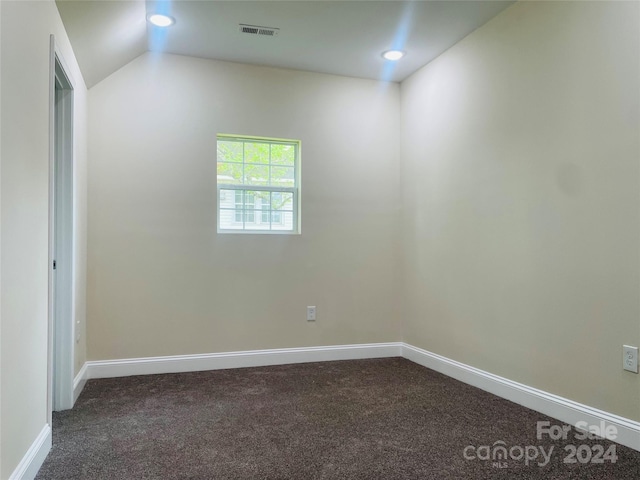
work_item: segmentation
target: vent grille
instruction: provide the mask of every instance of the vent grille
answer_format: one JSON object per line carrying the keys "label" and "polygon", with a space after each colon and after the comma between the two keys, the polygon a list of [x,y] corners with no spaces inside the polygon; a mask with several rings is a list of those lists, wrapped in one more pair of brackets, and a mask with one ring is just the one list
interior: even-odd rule
{"label": "vent grille", "polygon": [[277,36],[279,32],[279,28],[260,26],[240,24],[240,32],[247,34],[253,35],[272,36],[270,37]]}

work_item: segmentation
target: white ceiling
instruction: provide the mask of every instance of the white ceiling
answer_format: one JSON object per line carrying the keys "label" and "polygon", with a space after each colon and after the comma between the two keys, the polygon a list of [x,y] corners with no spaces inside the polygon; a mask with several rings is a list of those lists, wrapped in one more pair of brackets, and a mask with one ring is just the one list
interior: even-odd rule
{"label": "white ceiling", "polygon": [[[503,0],[464,1],[454,0],[409,2],[361,0],[343,1],[321,0],[291,1],[258,1],[178,0],[163,2],[138,0],[116,1],[56,0],[88,88],[92,86],[146,51],[157,51],[215,59],[374,79],[401,81],[514,2]],[[176,19],[176,24],[165,30],[146,24],[146,15],[157,11],[168,12]],[[270,37],[244,34],[239,31],[239,23],[280,28],[278,36]],[[380,53],[390,48],[399,48],[408,52],[404,58],[394,63],[383,60]]]}

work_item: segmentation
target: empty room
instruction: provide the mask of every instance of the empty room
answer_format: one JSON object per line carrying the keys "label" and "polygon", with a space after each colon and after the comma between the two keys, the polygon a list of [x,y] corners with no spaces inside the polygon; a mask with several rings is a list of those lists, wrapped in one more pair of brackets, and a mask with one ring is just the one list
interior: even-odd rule
{"label": "empty room", "polygon": [[285,479],[640,479],[640,77],[640,1],[434,1],[0,0],[0,480]]}

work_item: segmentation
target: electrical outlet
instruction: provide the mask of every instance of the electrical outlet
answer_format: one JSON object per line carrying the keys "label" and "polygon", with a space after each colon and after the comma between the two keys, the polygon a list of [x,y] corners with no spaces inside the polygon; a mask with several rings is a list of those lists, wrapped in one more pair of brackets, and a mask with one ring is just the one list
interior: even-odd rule
{"label": "electrical outlet", "polygon": [[638,347],[623,345],[623,369],[638,374]]}
{"label": "electrical outlet", "polygon": [[316,306],[307,306],[307,321],[315,321],[316,319]]}

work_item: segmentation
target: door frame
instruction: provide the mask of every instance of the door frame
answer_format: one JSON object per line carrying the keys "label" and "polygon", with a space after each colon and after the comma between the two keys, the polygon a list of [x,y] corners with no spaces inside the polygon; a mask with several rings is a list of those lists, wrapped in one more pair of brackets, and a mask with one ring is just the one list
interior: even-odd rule
{"label": "door frame", "polygon": [[[74,270],[75,234],[75,181],[74,134],[73,130],[74,104],[73,99],[74,83],[69,73],[69,69],[56,43],[54,35],[50,35],[50,70],[49,131],[50,137],[49,156],[49,273],[47,405],[48,423],[52,425],[52,410],[72,409],[74,401],[74,369],[75,347],[74,337],[75,317],[75,274]],[[66,92],[57,107],[57,90]],[[62,126],[62,131],[56,128],[57,122]],[[61,141],[55,141],[59,133]]]}

